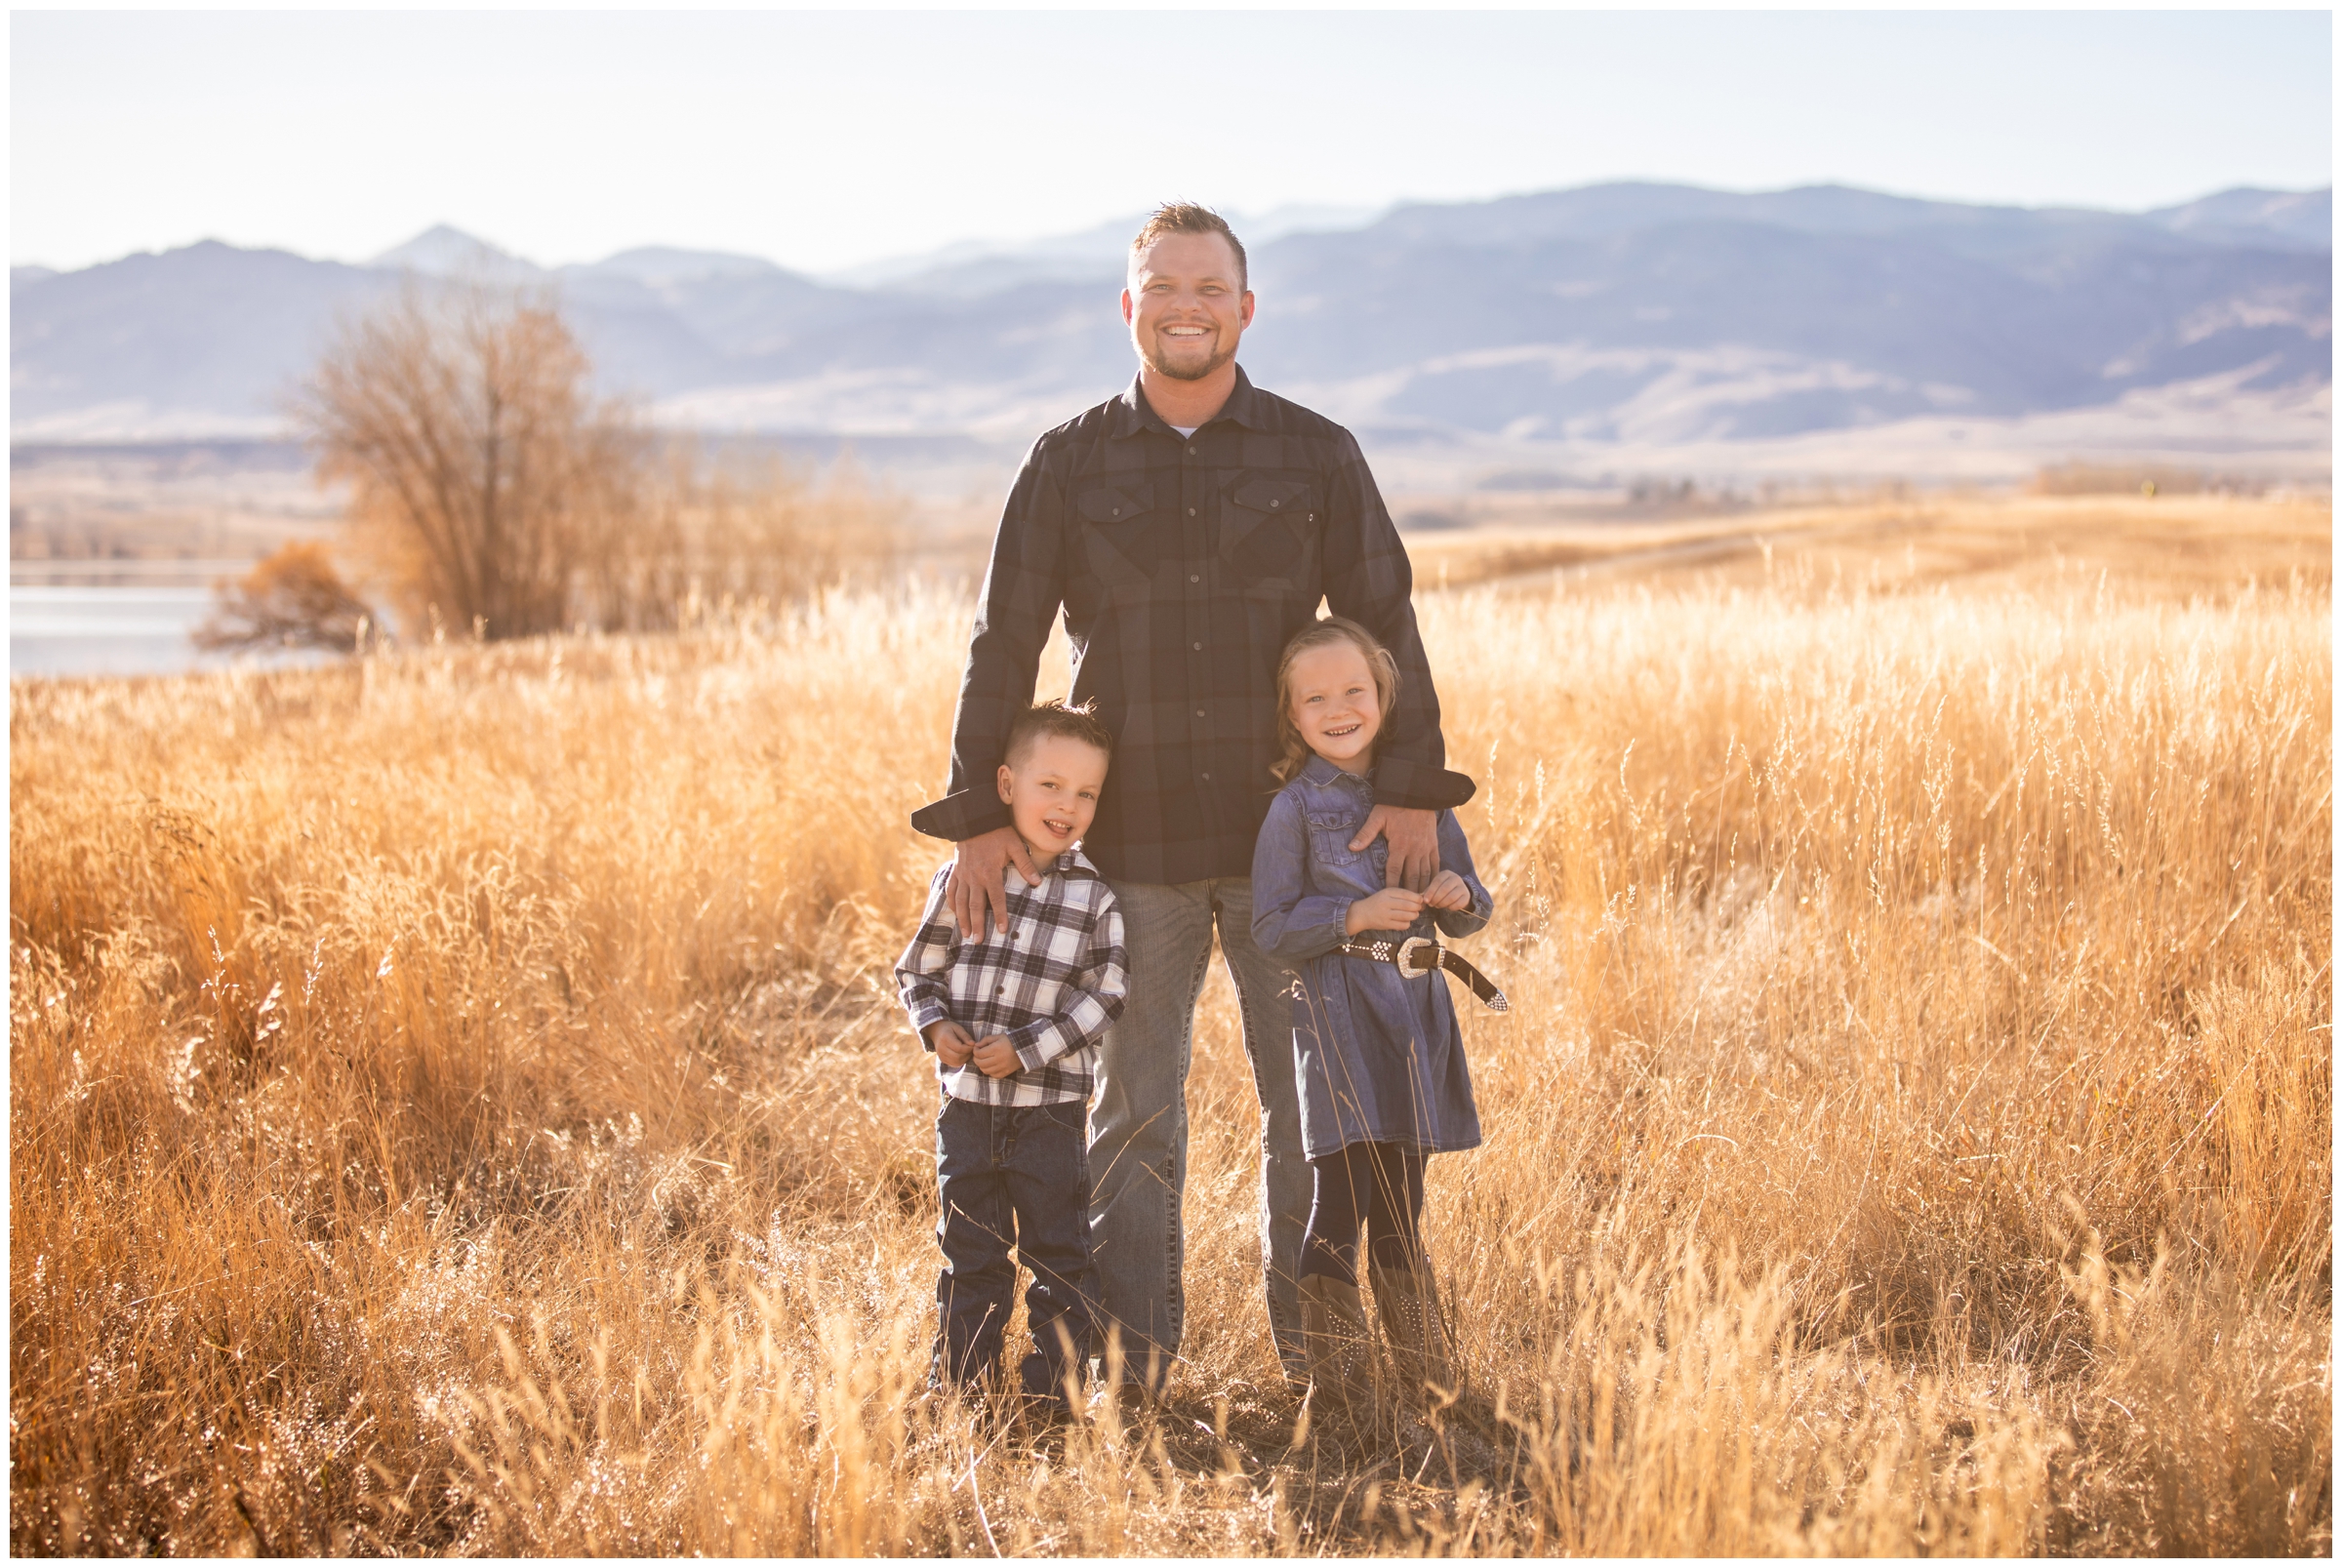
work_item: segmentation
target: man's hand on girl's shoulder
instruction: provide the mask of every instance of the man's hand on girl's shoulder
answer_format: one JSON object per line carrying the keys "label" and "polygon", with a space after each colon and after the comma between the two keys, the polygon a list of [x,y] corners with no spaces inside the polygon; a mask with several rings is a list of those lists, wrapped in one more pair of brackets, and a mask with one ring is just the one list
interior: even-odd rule
{"label": "man's hand on girl's shoulder", "polygon": [[1380,803],[1374,806],[1349,846],[1353,852],[1362,851],[1378,836],[1385,838],[1388,848],[1387,884],[1422,892],[1440,871],[1437,832],[1438,812]]}

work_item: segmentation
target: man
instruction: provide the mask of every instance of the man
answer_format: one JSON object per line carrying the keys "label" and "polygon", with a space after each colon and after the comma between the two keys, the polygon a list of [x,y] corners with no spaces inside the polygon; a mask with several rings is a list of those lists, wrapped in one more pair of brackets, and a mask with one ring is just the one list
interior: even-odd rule
{"label": "man", "polygon": [[1032,703],[1038,657],[1062,608],[1074,659],[1073,702],[1090,702],[1116,741],[1116,759],[1084,846],[1123,911],[1129,988],[1125,1009],[1101,1043],[1091,1133],[1092,1232],[1107,1321],[1119,1336],[1131,1384],[1157,1394],[1184,1337],[1181,1202],[1187,1169],[1186,1101],[1193,1018],[1216,932],[1239,999],[1243,1038],[1263,1114],[1262,1239],[1269,1320],[1286,1378],[1306,1385],[1296,1278],[1312,1186],[1301,1144],[1285,976],[1252,943],[1249,874],[1255,837],[1275,785],[1274,670],[1284,643],[1325,604],[1369,627],[1395,656],[1403,677],[1376,772],[1379,804],[1352,847],[1387,839],[1391,882],[1421,890],[1437,871],[1436,812],[1469,799],[1473,782],[1445,769],[1438,706],[1411,606],[1411,567],[1354,439],[1336,423],[1251,385],[1234,357],[1255,306],[1241,245],[1218,215],[1190,204],[1159,207],[1133,240],[1122,308],[1141,365],[1127,391],[1038,438],[1014,484],[997,532],[955,716],[949,794],[912,816],[915,828],[959,843],[947,898],[959,929],[1007,928],[1006,872],[1040,880],[991,785],[1010,723]]}

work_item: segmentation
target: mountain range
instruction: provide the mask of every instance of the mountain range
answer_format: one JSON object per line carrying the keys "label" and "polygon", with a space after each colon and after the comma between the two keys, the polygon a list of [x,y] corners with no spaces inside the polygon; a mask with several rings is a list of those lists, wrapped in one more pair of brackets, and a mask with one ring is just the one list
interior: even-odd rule
{"label": "mountain range", "polygon": [[[1352,424],[1372,449],[1444,455],[1477,471],[1535,459],[1565,474],[1697,455],[1706,465],[1780,466],[1784,454],[2034,445],[2196,448],[2206,461],[2323,469],[2331,421],[2331,193],[2237,189],[2147,213],[1977,206],[1824,185],[1757,194],[1624,182],[1472,203],[1403,205],[1376,213],[1294,209],[1251,223],[1251,274],[1261,304],[1242,358],[1253,379]],[[1130,221],[1026,246],[959,247],[834,277],[808,277],[757,258],[653,247],[548,270],[442,226],[361,265],[208,242],[69,271],[12,269],[12,437],[19,442],[273,434],[284,398],[343,318],[414,275],[467,273],[556,290],[608,389],[638,396],[670,425],[838,437],[972,437],[1010,449],[1127,382],[1133,359],[1114,301]]]}

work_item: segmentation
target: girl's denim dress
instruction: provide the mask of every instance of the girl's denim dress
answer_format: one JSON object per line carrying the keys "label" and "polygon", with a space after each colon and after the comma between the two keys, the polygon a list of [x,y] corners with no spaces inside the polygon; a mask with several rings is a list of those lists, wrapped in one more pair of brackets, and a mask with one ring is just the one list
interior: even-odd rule
{"label": "girl's denim dress", "polygon": [[[1313,756],[1273,800],[1257,842],[1252,869],[1253,934],[1258,945],[1291,970],[1294,1038],[1306,1154],[1314,1161],[1359,1142],[1394,1143],[1428,1152],[1475,1148],[1482,1139],[1448,981],[1439,971],[1406,977],[1393,964],[1337,953],[1350,905],[1384,888],[1388,844],[1379,837],[1363,852],[1348,846],[1374,804],[1372,781]],[[1468,936],[1486,925],[1493,903],[1476,876],[1468,845],[1453,811],[1440,811],[1436,824],[1441,867],[1460,873],[1473,896],[1470,911],[1430,910],[1401,936]]]}

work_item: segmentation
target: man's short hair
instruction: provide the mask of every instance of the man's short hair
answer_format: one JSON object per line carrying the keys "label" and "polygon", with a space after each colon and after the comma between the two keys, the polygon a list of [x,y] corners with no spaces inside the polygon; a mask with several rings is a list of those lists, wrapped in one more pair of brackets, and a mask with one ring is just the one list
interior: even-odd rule
{"label": "man's short hair", "polygon": [[1054,699],[1034,704],[1011,722],[1003,751],[1003,760],[1013,767],[1021,762],[1035,742],[1044,737],[1062,737],[1084,743],[1110,756],[1113,749],[1113,736],[1096,716],[1090,704],[1075,707]]}
{"label": "man's short hair", "polygon": [[1157,207],[1149,217],[1131,243],[1130,256],[1133,261],[1158,238],[1171,233],[1217,234],[1226,239],[1237,261],[1239,291],[1248,290],[1248,263],[1244,248],[1224,219],[1214,211],[1198,204],[1184,202],[1168,202]]}

